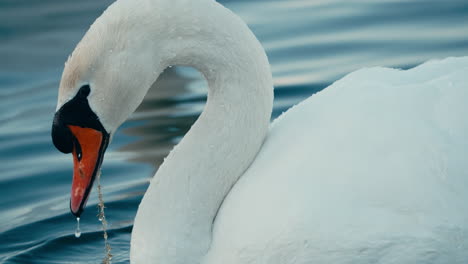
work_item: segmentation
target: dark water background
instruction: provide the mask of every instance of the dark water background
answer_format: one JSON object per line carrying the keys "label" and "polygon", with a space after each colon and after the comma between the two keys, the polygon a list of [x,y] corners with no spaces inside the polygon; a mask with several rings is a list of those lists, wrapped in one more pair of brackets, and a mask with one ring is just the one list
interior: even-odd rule
{"label": "dark water background", "polygon": [[[82,236],[78,239],[74,238],[75,221],[68,208],[72,169],[71,156],[62,154],[55,150],[50,140],[50,127],[55,108],[58,85],[64,61],[91,24],[112,1],[106,0],[0,0],[0,263],[98,263],[104,257],[104,247],[100,223],[97,219],[97,195],[94,189],[82,219]],[[347,73],[360,68],[378,65],[402,68],[409,68],[430,59],[468,55],[468,0],[392,0],[344,1],[332,0],[228,1],[220,1],[242,17],[249,25],[264,46],[271,62],[275,84],[275,116],[301,100],[324,88]],[[116,135],[106,155],[102,170],[102,182],[107,209],[107,218],[111,225],[110,242],[113,248],[114,263],[127,263],[133,218],[149,181],[161,160],[196,119],[204,104],[206,87],[196,70],[184,68],[172,68],[157,83],[159,89],[152,91],[131,120],[127,121]]]}

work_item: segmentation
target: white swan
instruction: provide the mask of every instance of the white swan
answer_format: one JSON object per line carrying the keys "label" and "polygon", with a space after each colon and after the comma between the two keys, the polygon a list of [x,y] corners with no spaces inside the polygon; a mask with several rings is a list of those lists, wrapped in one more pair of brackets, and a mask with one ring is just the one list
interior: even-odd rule
{"label": "white swan", "polygon": [[244,22],[228,10],[212,0],[118,0],[92,25],[67,62],[62,77],[52,134],[54,143],[59,150],[74,153],[75,168],[70,207],[73,213],[79,215],[83,208],[110,137],[139,104],[160,73],[170,65],[189,65],[199,70],[208,82],[208,101],[201,116],[182,140],[171,152],[154,177],[140,205],[134,224],[131,245],[131,263],[271,263],[468,263],[468,150],[467,82],[468,58],[450,59],[425,64],[409,71],[375,68],[355,72],[285,113],[268,129],[273,99],[271,72],[264,50]]}

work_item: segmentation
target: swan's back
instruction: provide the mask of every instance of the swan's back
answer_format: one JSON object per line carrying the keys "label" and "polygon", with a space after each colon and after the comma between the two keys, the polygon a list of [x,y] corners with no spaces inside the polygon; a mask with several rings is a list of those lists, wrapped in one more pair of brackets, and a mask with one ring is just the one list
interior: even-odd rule
{"label": "swan's back", "polygon": [[275,121],[268,137],[256,160],[228,195],[216,219],[212,246],[205,263],[264,263],[468,263],[468,105],[468,57],[429,62],[413,69],[405,71],[383,68],[364,69],[350,74],[287,112]]}

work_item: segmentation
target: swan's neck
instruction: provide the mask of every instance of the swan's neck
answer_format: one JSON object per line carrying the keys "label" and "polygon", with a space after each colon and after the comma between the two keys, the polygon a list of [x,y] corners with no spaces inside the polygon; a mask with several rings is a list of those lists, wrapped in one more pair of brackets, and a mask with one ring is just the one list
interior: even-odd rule
{"label": "swan's neck", "polygon": [[[270,69],[264,50],[246,25],[236,16],[214,1],[189,1],[177,7],[178,2],[154,0],[154,7],[147,6],[139,10],[138,21],[147,25],[132,28],[136,31],[145,29],[144,34],[131,31],[123,37],[133,39],[134,43],[129,43],[127,53],[136,58],[128,60],[126,71],[132,74],[131,79],[148,88],[160,72],[169,65],[186,65],[195,67],[206,77],[208,85],[208,101],[202,114],[179,144],[173,149],[152,180],[138,210],[132,235],[131,258],[133,263],[198,263],[210,247],[212,225],[221,204],[232,187],[254,159],[267,133],[272,106],[273,93]],[[116,13],[125,17],[126,13],[118,8],[119,1],[106,13]],[[127,100],[142,100],[136,91],[136,98]],[[131,2],[124,0],[125,6]]]}

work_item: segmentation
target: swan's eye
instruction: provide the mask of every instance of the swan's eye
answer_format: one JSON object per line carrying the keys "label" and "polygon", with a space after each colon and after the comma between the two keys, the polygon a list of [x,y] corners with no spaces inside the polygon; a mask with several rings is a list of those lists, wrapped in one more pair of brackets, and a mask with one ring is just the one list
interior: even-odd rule
{"label": "swan's eye", "polygon": [[87,98],[87,97],[90,93],[90,86],[88,85],[83,85],[78,92],[76,96],[76,97],[83,98]]}

